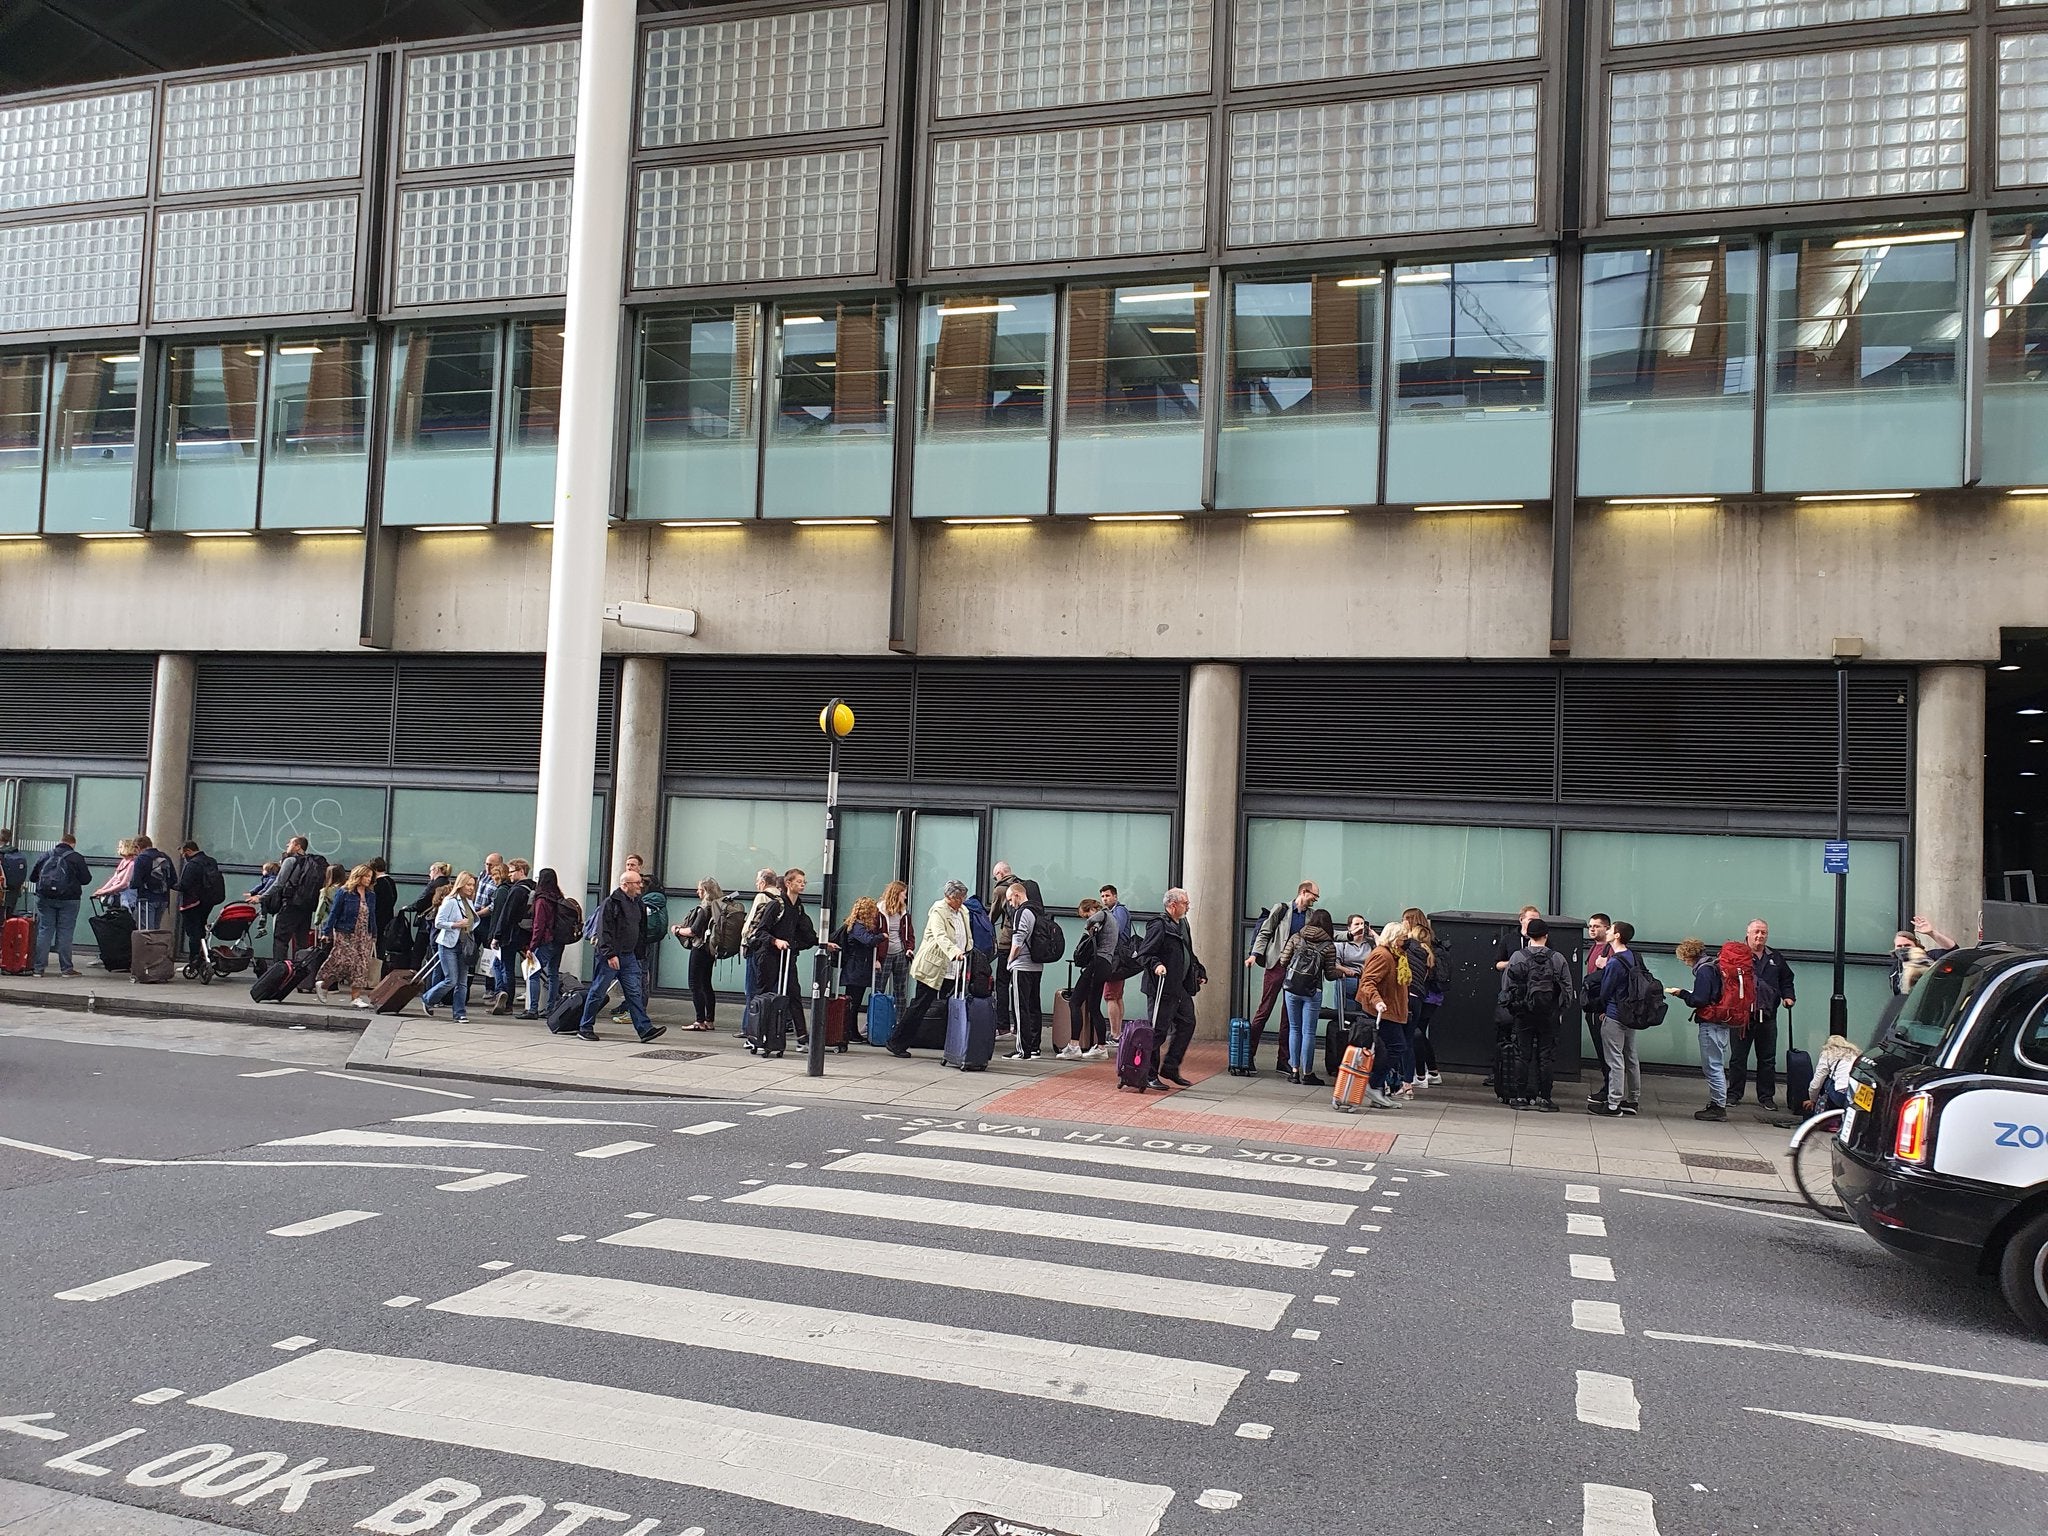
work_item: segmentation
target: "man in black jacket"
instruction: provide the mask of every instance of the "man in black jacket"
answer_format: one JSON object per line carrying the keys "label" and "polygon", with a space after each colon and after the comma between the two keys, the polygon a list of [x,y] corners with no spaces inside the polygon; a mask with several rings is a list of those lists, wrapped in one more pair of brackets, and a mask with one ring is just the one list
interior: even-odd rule
{"label": "man in black jacket", "polygon": [[[1745,940],[1752,953],[1757,999],[1747,1030],[1734,1035],[1728,1069],[1728,1105],[1740,1104],[1748,1082],[1748,1058],[1754,1052],[1757,1104],[1766,1111],[1776,1111],[1778,1006],[1791,1010],[1795,1003],[1795,984],[1791,967],[1777,951],[1768,945],[1768,924],[1758,918],[1747,925]],[[1796,1102],[1801,1093],[1791,1095]]]}
{"label": "man in black jacket", "polygon": [[92,870],[75,848],[76,834],[67,830],[50,851],[37,861],[27,876],[37,895],[37,928],[34,952],[35,975],[43,976],[50,950],[55,948],[63,976],[75,978],[80,975],[73,962],[72,943],[82,892],[92,879]]}
{"label": "man in black jacket", "polygon": [[533,881],[529,878],[530,864],[521,858],[507,863],[505,880],[499,887],[495,899],[491,941],[498,946],[498,960],[492,971],[492,981],[497,988],[490,1011],[497,1016],[512,1012],[514,989],[523,987],[522,958],[531,947]]}
{"label": "man in black jacket", "polygon": [[1193,1086],[1179,1071],[1197,1024],[1192,994],[1200,984],[1201,965],[1195,954],[1187,921],[1191,901],[1185,889],[1173,888],[1164,895],[1164,916],[1152,924],[1138,955],[1151,984],[1147,989],[1153,997],[1154,1060],[1149,1087],[1164,1090],[1170,1084]]}
{"label": "man in black jacket", "polygon": [[288,842],[275,883],[265,895],[264,910],[272,914],[273,960],[285,960],[311,943],[312,918],[325,877],[326,859],[310,852],[306,837],[297,835]]}
{"label": "man in black jacket", "polygon": [[213,913],[224,898],[225,884],[216,862],[193,841],[187,841],[181,850],[182,861],[175,885],[179,917],[190,963],[196,967],[204,961],[203,938]]}
{"label": "man in black jacket", "polygon": [[1511,957],[1503,974],[1498,1005],[1515,1021],[1516,1043],[1511,1059],[1516,1080],[1509,1084],[1508,1102],[1511,1108],[1557,1114],[1558,1109],[1552,1098],[1555,1050],[1559,1021],[1567,1012],[1576,1013],[1580,1002],[1571,962],[1549,947],[1549,925],[1539,916],[1527,918],[1522,931],[1526,944]]}
{"label": "man in black jacket", "polygon": [[628,871],[600,908],[594,945],[594,974],[587,993],[577,1033],[582,1040],[598,1040],[594,1027],[615,982],[622,988],[634,1029],[643,1043],[665,1034],[665,1026],[655,1026],[646,1013],[643,909],[641,903],[642,878],[637,872]]}

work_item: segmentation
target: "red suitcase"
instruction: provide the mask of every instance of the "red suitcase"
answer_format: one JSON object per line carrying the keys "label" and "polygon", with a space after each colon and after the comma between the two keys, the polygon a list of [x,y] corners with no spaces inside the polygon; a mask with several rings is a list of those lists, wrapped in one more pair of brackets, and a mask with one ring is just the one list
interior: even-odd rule
{"label": "red suitcase", "polygon": [[0,924],[0,973],[15,976],[32,974],[33,923],[26,917],[13,917]]}
{"label": "red suitcase", "polygon": [[1332,1094],[1332,1108],[1340,1112],[1353,1113],[1364,1105],[1375,1053],[1370,1047],[1355,1045],[1347,1048],[1337,1074]]}
{"label": "red suitcase", "polygon": [[848,1000],[844,995],[831,997],[825,1000],[824,1011],[825,1045],[841,1053],[848,1051]]}

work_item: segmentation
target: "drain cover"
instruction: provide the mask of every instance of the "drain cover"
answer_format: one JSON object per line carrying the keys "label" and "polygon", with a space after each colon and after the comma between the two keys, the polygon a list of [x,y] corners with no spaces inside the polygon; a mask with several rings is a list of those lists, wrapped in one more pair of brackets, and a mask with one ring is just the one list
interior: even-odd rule
{"label": "drain cover", "polygon": [[1723,1155],[1696,1153],[1680,1153],[1680,1160],[1686,1165],[1697,1168],[1761,1174],[1771,1174],[1776,1171],[1771,1164],[1761,1159]]}
{"label": "drain cover", "polygon": [[668,1048],[635,1052],[636,1058],[683,1062],[702,1059],[708,1056],[708,1052]]}
{"label": "drain cover", "polygon": [[1045,1527],[1000,1518],[986,1513],[971,1512],[961,1516],[944,1530],[941,1536],[1065,1536],[1065,1534]]}

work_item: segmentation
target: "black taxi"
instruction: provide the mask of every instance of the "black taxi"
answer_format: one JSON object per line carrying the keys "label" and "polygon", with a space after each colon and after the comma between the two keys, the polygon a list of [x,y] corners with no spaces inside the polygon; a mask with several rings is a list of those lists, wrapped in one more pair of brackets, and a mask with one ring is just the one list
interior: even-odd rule
{"label": "black taxi", "polygon": [[1949,953],[1924,975],[1851,1072],[1851,1102],[1832,1148],[1835,1190],[1864,1231],[1893,1250],[1998,1276],[2008,1304],[2034,1330],[2048,1337],[2048,951],[1991,945]]}

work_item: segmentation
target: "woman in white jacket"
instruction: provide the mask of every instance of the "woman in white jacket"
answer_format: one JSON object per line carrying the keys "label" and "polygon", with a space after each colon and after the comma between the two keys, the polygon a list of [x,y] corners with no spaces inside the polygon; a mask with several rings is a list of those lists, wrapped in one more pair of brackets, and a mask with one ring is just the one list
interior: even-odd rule
{"label": "woman in white jacket", "polygon": [[964,961],[973,936],[965,904],[969,892],[961,881],[947,881],[942,897],[928,910],[922,938],[909,969],[916,990],[901,1025],[886,1047],[893,1056],[909,1056],[908,1045],[918,1040],[925,1018],[936,1003],[941,1006],[958,992],[964,973]]}

